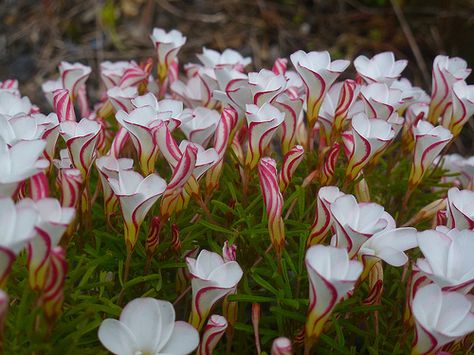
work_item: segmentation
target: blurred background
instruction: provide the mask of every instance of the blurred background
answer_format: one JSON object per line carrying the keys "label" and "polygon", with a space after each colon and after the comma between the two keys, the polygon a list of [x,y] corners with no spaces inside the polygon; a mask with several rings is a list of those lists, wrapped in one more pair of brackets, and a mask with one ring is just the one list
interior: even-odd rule
{"label": "blurred background", "polygon": [[[42,108],[47,107],[40,86],[44,80],[57,77],[57,66],[61,60],[73,62],[78,61],[97,69],[98,63],[104,60],[134,59],[140,61],[155,55],[149,35],[153,27],[161,27],[167,30],[177,28],[189,39],[179,55],[181,64],[197,60],[195,55],[203,46],[220,50],[231,47],[253,58],[253,69],[270,67],[276,57],[287,57],[296,50],[329,50],[332,56],[352,59],[361,53],[369,56],[382,51],[394,51],[397,58],[408,58],[410,63],[403,75],[429,91],[432,60],[436,54],[442,53],[452,56],[461,56],[474,66],[474,0],[274,0],[19,0],[1,0],[0,5],[0,79],[19,78],[21,91]],[[99,84],[97,75],[91,75],[88,84],[89,95],[94,99]]]}

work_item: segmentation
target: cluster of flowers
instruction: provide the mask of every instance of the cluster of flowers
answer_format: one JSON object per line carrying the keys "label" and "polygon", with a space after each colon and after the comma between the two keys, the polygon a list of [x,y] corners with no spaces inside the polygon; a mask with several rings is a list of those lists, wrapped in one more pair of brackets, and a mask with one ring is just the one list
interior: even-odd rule
{"label": "cluster of flowers", "polygon": [[[198,56],[200,63],[184,65],[184,80],[180,80],[177,54],[186,41],[180,32],[154,29],[151,37],[157,52],[157,78],[152,77],[153,61],[102,63],[100,75],[107,90],[93,108],[89,103],[85,84],[92,70],[81,64],[60,63],[60,79],[44,83],[43,90],[55,113],[46,116],[19,93],[15,79],[0,83],[0,286],[4,286],[16,255],[26,247],[30,286],[40,294],[40,304],[49,320],[60,315],[67,267],[64,250],[77,228],[90,228],[92,200],[89,183],[94,166],[100,179],[107,222],[119,208],[123,218],[126,251],[125,282],[142,223],[159,198],[159,215],[153,217],[145,246],[150,261],[159,242],[161,226],[194,200],[205,210],[209,198],[218,187],[225,161],[232,161],[240,170],[243,194],[247,193],[252,175],[258,174],[267,216],[270,241],[279,260],[285,247],[285,224],[282,215],[284,195],[300,162],[306,157],[314,170],[304,179],[303,187],[315,182],[322,185],[317,195],[315,218],[307,240],[306,262],[309,284],[309,305],[304,333],[305,352],[309,353],[337,303],[351,296],[359,285],[366,280],[371,288],[367,304],[380,303],[383,286],[382,261],[394,266],[405,266],[409,260],[404,251],[418,247],[425,257],[415,261],[408,285],[406,315],[407,324],[417,324],[413,353],[427,354],[462,344],[474,329],[473,302],[469,294],[474,286],[474,198],[471,162],[456,155],[444,160],[441,156],[474,112],[474,88],[464,81],[470,72],[463,59],[437,56],[433,66],[433,86],[431,96],[400,76],[407,64],[389,52],[355,59],[356,80],[336,81],[351,62],[331,59],[328,52],[296,52],[289,57],[296,71],[287,70],[287,59],[277,59],[272,69],[245,73],[250,60],[229,49],[221,53],[204,48]],[[225,297],[235,293],[243,272],[236,259],[236,246],[225,243],[222,254],[196,249],[186,254],[187,270],[181,270],[184,282],[191,280],[193,297],[190,322],[176,321],[174,308],[169,302],[146,298],[134,299],[124,308],[119,320],[106,319],[99,328],[99,339],[106,348],[115,354],[158,353],[186,354],[198,348],[198,354],[211,354],[227,327],[235,323],[235,303]],[[419,232],[411,227],[397,228],[394,218],[378,204],[371,202],[363,170],[374,165],[396,139],[401,139],[403,152],[413,157],[405,205],[435,161],[440,161],[450,170],[461,173],[445,199],[436,200],[411,219],[410,226],[433,217],[435,229]],[[356,197],[333,186],[336,164],[343,159],[346,181],[355,183]],[[284,337],[275,339],[271,354],[292,354],[292,341]],[[158,175],[156,167],[166,161],[173,173],[168,182]],[[4,323],[7,310],[7,294],[0,293],[0,324]],[[210,314],[215,304],[224,299],[224,316]],[[280,171],[271,155],[273,150],[281,150]],[[52,176],[59,199],[49,197]],[[179,231],[173,232],[173,247],[179,250]],[[59,135],[67,149],[56,149]],[[137,156],[137,167],[134,160],[123,156]],[[77,120],[75,106],[82,118]],[[329,245],[323,244],[331,234]]]}

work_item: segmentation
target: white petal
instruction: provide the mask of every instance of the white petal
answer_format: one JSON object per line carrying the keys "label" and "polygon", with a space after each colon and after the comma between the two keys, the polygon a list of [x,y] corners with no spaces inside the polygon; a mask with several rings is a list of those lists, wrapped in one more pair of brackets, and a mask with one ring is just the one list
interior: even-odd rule
{"label": "white petal", "polygon": [[195,350],[199,343],[199,334],[196,329],[189,324],[183,321],[176,321],[174,327],[173,332],[170,338],[165,346],[161,349],[159,349],[159,353],[164,354],[164,353],[168,354],[183,355],[188,354]]}
{"label": "white petal", "polygon": [[105,347],[111,352],[117,355],[134,355],[138,349],[133,335],[127,327],[119,321],[112,319],[105,319],[102,323],[99,329],[98,334],[99,339],[104,347]]}

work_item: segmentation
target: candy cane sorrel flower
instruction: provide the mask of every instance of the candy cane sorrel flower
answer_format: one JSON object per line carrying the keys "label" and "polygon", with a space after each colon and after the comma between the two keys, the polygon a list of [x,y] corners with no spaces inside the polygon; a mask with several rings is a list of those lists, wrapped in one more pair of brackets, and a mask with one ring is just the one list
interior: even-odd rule
{"label": "candy cane sorrel flower", "polygon": [[83,118],[80,122],[70,121],[61,122],[60,127],[60,133],[66,143],[70,158],[73,166],[80,171],[84,179],[88,177],[91,166],[96,156],[96,151],[98,138],[101,128],[100,124],[95,121]]}
{"label": "candy cane sorrel flower", "polygon": [[198,349],[196,355],[212,355],[215,348],[222,337],[224,333],[228,326],[227,320],[222,316],[214,314],[210,316],[208,322],[204,328],[202,338]]}
{"label": "candy cane sorrel flower", "polygon": [[413,161],[409,179],[409,184],[411,188],[416,187],[422,180],[426,172],[436,158],[451,140],[453,136],[449,130],[441,126],[437,126],[435,127],[426,121],[419,121],[413,129],[413,133],[415,140],[415,144],[413,156]]}
{"label": "candy cane sorrel flower", "polygon": [[105,319],[99,327],[98,336],[103,346],[113,354],[122,355],[151,354],[155,355],[162,354],[170,354],[185,355],[194,351],[197,347],[199,343],[199,333],[190,325],[183,321],[175,321],[175,311],[172,304],[167,301],[158,300],[151,298],[137,298],[128,303],[123,309],[119,319]]}
{"label": "candy cane sorrel flower", "polygon": [[277,129],[280,126],[284,119],[284,113],[280,112],[276,107],[267,103],[260,107],[256,105],[247,105],[246,108],[247,112],[246,113],[248,128],[248,149],[246,157],[245,164],[251,169],[255,168],[260,158],[264,153]]}
{"label": "candy cane sorrel flower", "polygon": [[253,103],[256,105],[261,106],[265,103],[270,103],[280,93],[285,90],[286,86],[286,80],[283,74],[278,75],[271,71],[266,69],[263,69],[258,72],[252,72],[248,74],[248,79],[250,88],[253,98]]}
{"label": "candy cane sorrel flower", "polygon": [[202,250],[196,259],[189,257],[186,258],[187,267],[192,277],[192,289],[193,293],[192,304],[192,312],[190,322],[196,329],[200,330],[204,324],[214,304],[227,295],[235,291],[238,283],[243,276],[243,272],[237,261],[231,261],[225,262],[220,255],[206,250]]}
{"label": "candy cane sorrel flower", "polygon": [[35,227],[36,235],[30,242],[28,246],[28,266],[30,287],[34,290],[43,290],[46,282],[50,266],[50,256],[52,249],[58,245],[65,231],[74,218],[75,212],[74,208],[65,207],[61,207],[59,201],[53,198],[46,198],[36,201],[29,199],[24,199],[19,202],[18,206],[27,208],[31,208],[37,211],[39,217]]}
{"label": "candy cane sorrel flower", "polygon": [[172,30],[169,32],[159,28],[154,28],[152,33],[150,37],[154,45],[157,52],[158,58],[158,79],[163,83],[168,74],[168,70],[171,64],[176,57],[180,49],[186,42],[186,37],[183,36],[182,33],[176,30]]}
{"label": "candy cane sorrel flower", "polygon": [[0,289],[4,286],[10,272],[12,265],[18,254],[34,236],[35,232],[34,228],[38,219],[38,214],[35,209],[27,206],[16,205],[11,198],[0,198],[0,224],[3,228],[0,232]]}
{"label": "candy cane sorrel flower", "polygon": [[448,127],[455,137],[457,137],[461,131],[466,122],[473,116],[474,112],[474,85],[467,85],[465,81],[458,81],[453,85],[452,106],[452,112],[451,117],[443,122],[443,126]]}
{"label": "candy cane sorrel flower", "polygon": [[107,178],[111,188],[119,200],[124,221],[125,243],[129,252],[133,251],[137,241],[140,227],[146,215],[152,206],[166,189],[166,183],[161,177],[156,174],[150,174],[144,178],[138,173],[132,170],[119,170],[116,178]]}
{"label": "candy cane sorrel flower", "polygon": [[472,303],[470,299],[462,294],[455,292],[450,292],[442,291],[438,285],[434,284],[430,284],[418,290],[414,298],[412,305],[412,310],[416,323],[416,332],[413,344],[412,354],[434,354],[445,345],[474,331],[474,313],[471,311]]}
{"label": "candy cane sorrel flower", "polygon": [[351,154],[350,152],[349,162],[346,171],[346,176],[352,180],[356,178],[359,173],[370,161],[374,156],[382,151],[388,146],[395,136],[395,132],[389,123],[381,119],[374,118],[370,119],[363,113],[359,113],[352,118],[352,128],[353,146]]}
{"label": "candy cane sorrel flower", "polygon": [[73,64],[63,61],[59,65],[60,76],[62,85],[63,88],[68,90],[73,100],[77,97],[81,88],[87,80],[91,72],[91,68],[80,63],[73,63]]}
{"label": "candy cane sorrel flower", "polygon": [[304,149],[301,145],[296,145],[287,152],[283,158],[283,162],[278,178],[280,190],[283,192],[287,189],[292,179],[294,173],[303,159],[304,157]]}
{"label": "candy cane sorrel flower", "polygon": [[10,147],[0,139],[0,197],[10,197],[15,193],[20,183],[42,171],[49,166],[49,162],[45,159],[40,158],[46,145],[46,141],[41,140],[25,141],[21,141]]}
{"label": "candy cane sorrel flower", "polygon": [[330,205],[339,197],[345,194],[341,191],[335,186],[328,186],[326,187],[321,187],[318,192],[316,199],[316,211],[314,221],[311,227],[310,234],[307,241],[307,246],[318,244],[323,241],[327,234],[333,223],[333,222],[330,210]]}
{"label": "candy cane sorrel flower", "polygon": [[259,178],[268,220],[268,228],[271,242],[278,258],[282,258],[281,257],[285,243],[285,237],[284,224],[282,216],[283,202],[283,197],[278,184],[278,174],[275,160],[267,157],[261,159],[258,165]]}
{"label": "candy cane sorrel flower", "polygon": [[292,54],[290,58],[296,70],[301,77],[306,87],[307,112],[307,116],[309,123],[310,131],[313,127],[318,117],[320,108],[325,95],[334,82],[345,69],[349,66],[350,62],[346,60],[339,60],[331,61],[330,55],[328,51],[318,52],[312,52],[306,53],[301,50]]}
{"label": "candy cane sorrel flower", "polygon": [[369,84],[374,82],[391,84],[394,81],[400,76],[402,71],[406,68],[408,61],[406,60],[395,60],[394,52],[383,52],[378,54],[377,54],[370,59],[362,55],[357,57],[354,61],[354,65],[359,75]]}
{"label": "candy cane sorrel flower", "polygon": [[112,214],[115,210],[118,204],[118,200],[114,193],[109,184],[108,179],[111,178],[117,179],[120,170],[133,170],[133,159],[122,158],[118,159],[110,155],[108,155],[98,158],[95,163],[100,176],[101,184],[103,190],[104,208],[105,213],[108,220]]}
{"label": "candy cane sorrel flower", "polygon": [[460,190],[455,187],[448,190],[447,204],[446,206],[447,228],[455,228],[459,230],[468,229],[474,229],[474,192],[470,190]]}
{"label": "candy cane sorrel flower", "polygon": [[309,248],[306,253],[305,262],[308,273],[309,287],[309,307],[305,326],[306,334],[305,345],[307,349],[311,347],[313,343],[320,335],[327,320],[337,304],[343,299],[354,286],[358,278],[362,271],[362,265],[359,261],[350,260],[346,250],[329,246],[317,245]]}
{"label": "candy cane sorrel flower", "polygon": [[444,290],[449,291],[457,291],[467,294],[474,286],[474,259],[472,256],[474,252],[474,231],[470,230],[464,230],[460,231],[456,229],[449,230],[447,227],[439,226],[434,230],[430,230],[419,232],[417,237],[419,246],[425,258],[417,260],[416,267]]}
{"label": "candy cane sorrel flower", "polygon": [[206,147],[213,135],[215,131],[220,118],[219,112],[203,107],[198,107],[192,110],[186,110],[185,114],[189,112],[189,120],[183,120],[180,126],[181,131],[183,132],[188,140]]}
{"label": "candy cane sorrel flower", "polygon": [[443,116],[451,100],[452,91],[454,83],[466,79],[472,71],[467,66],[466,60],[456,57],[451,58],[443,55],[438,55],[434,60],[432,74],[432,87],[431,100],[429,110],[429,119],[432,124],[438,124],[439,118]]}
{"label": "candy cane sorrel flower", "polygon": [[335,226],[336,231],[335,240],[335,246],[347,249],[350,258],[354,257],[358,252],[361,246],[371,237],[375,234],[384,230],[395,229],[395,221],[386,211],[385,213],[383,206],[373,203],[358,203],[353,195],[345,195],[336,199],[330,206],[331,213]]}

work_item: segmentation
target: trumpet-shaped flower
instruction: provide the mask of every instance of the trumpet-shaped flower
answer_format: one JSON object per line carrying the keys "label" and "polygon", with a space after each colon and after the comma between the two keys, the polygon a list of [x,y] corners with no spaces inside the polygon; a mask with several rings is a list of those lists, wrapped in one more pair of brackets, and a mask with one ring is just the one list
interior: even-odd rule
{"label": "trumpet-shaped flower", "polygon": [[402,101],[402,91],[397,89],[392,88],[383,83],[373,83],[361,88],[361,95],[364,103],[366,115],[370,118],[378,118],[388,120],[393,113],[401,107]]}
{"label": "trumpet-shaped flower", "polygon": [[208,109],[204,107],[198,107],[192,110],[185,110],[189,115],[190,120],[183,120],[180,127],[181,130],[189,141],[196,143],[204,147],[207,146],[215,131],[220,117],[219,113],[215,110]]}
{"label": "trumpet-shaped flower", "polygon": [[280,172],[278,175],[279,186],[281,191],[285,191],[288,187],[293,177],[294,173],[303,159],[304,157],[304,149],[301,145],[296,145],[285,154]]}
{"label": "trumpet-shaped flower", "polygon": [[146,175],[155,171],[155,163],[158,153],[158,147],[154,139],[153,126],[158,122],[157,113],[151,106],[142,106],[144,107],[139,107],[128,113],[122,110],[117,112],[116,117],[117,120],[129,133],[138,155],[140,165],[142,172]]}
{"label": "trumpet-shaped flower", "polygon": [[370,161],[375,155],[383,151],[388,146],[395,136],[395,131],[389,123],[381,119],[374,118],[370,119],[363,113],[360,113],[352,118],[352,128],[353,146],[349,158],[349,162],[346,171],[346,176],[352,180],[356,178],[359,173]]}
{"label": "trumpet-shaped flower", "polygon": [[209,193],[219,186],[219,179],[222,172],[225,154],[230,140],[233,136],[233,132],[238,120],[238,113],[230,107],[224,109],[222,113],[214,135],[214,148],[218,155],[218,160],[210,169],[206,176],[206,192]]}
{"label": "trumpet-shaped flower", "polygon": [[224,333],[228,326],[228,322],[223,316],[217,315],[211,315],[205,327],[204,328],[202,338],[198,349],[196,353],[198,355],[212,355],[215,348],[222,337]]}
{"label": "trumpet-shaped flower", "polygon": [[168,128],[172,131],[180,125],[183,118],[187,118],[188,114],[183,114],[183,103],[177,100],[168,99],[158,100],[155,95],[151,93],[146,94],[132,99],[132,104],[137,108],[148,106],[152,107],[156,112],[156,119],[167,122]]}
{"label": "trumpet-shaped flower", "polygon": [[415,139],[415,143],[412,166],[409,179],[409,183],[411,187],[417,186],[422,180],[426,172],[436,158],[451,140],[453,136],[449,130],[441,126],[437,126],[435,127],[426,121],[419,121],[413,128],[413,134]]}
{"label": "trumpet-shaped flower", "polygon": [[158,300],[151,298],[137,298],[128,303],[122,311],[119,320],[109,318],[104,320],[99,328],[98,336],[103,346],[113,354],[120,355],[153,354],[153,355],[166,354],[187,355],[196,349],[199,343],[199,334],[192,326],[183,321],[175,321],[175,311],[172,304],[167,301]]}
{"label": "trumpet-shaped flower", "polygon": [[248,74],[248,80],[250,88],[253,98],[253,102],[255,105],[262,106],[263,104],[272,102],[275,98],[278,95],[286,89],[286,80],[283,74],[276,74],[268,69],[263,69],[259,72],[252,72]]}
{"label": "trumpet-shaped flower", "polygon": [[40,123],[35,117],[21,114],[10,118],[6,116],[0,115],[0,138],[10,146],[11,146],[20,141],[28,140],[28,141],[41,139],[45,131],[45,126]]}
{"label": "trumpet-shaped flower", "polygon": [[454,83],[466,79],[471,72],[471,69],[467,67],[466,61],[457,57],[449,58],[448,56],[438,55],[434,60],[432,74],[432,89],[430,106],[429,111],[429,119],[432,124],[438,124],[439,118],[443,116],[452,98],[452,91]]}
{"label": "trumpet-shaped flower", "polygon": [[53,248],[57,246],[68,226],[72,221],[76,211],[72,208],[61,206],[58,200],[51,198],[46,198],[36,201],[29,199],[24,199],[19,202],[18,206],[27,208],[31,208],[37,211],[39,217],[35,227],[36,231],[36,237],[31,240],[28,246],[28,266],[30,287],[35,290],[43,290],[46,282],[50,266],[50,254]]}
{"label": "trumpet-shaped flower", "polygon": [[110,178],[118,179],[119,171],[124,170],[133,170],[133,159],[122,158],[118,159],[110,155],[108,155],[98,158],[95,163],[97,168],[98,169],[104,196],[104,210],[108,219],[116,208],[118,204],[118,200],[109,185],[108,180]]}
{"label": "trumpet-shaped flower", "polygon": [[353,195],[345,195],[336,199],[330,206],[331,215],[335,224],[336,234],[335,241],[335,245],[340,248],[347,248],[350,258],[354,257],[359,251],[362,245],[371,237],[375,234],[382,231],[387,231],[395,228],[395,220],[385,211],[383,207],[375,203],[358,203]]}
{"label": "trumpet-shaped flower", "polygon": [[119,200],[124,221],[125,235],[125,239],[127,250],[132,251],[138,239],[139,229],[146,215],[152,206],[166,189],[166,182],[156,174],[151,174],[144,178],[138,173],[132,170],[119,170],[117,178],[108,178],[109,183],[111,188]]}
{"label": "trumpet-shaped flower", "polygon": [[74,106],[68,90],[60,88],[52,92],[52,97],[53,103],[52,105],[57,115],[60,122],[71,121],[75,122],[77,120],[75,115]]}
{"label": "trumpet-shaped flower", "polygon": [[46,145],[45,141],[41,140],[25,141],[21,141],[10,147],[0,139],[0,197],[8,197],[13,195],[21,182],[35,175],[48,167],[50,163],[46,160],[40,158]]}
{"label": "trumpet-shaped flower", "polygon": [[346,250],[329,246],[317,245],[309,248],[306,253],[305,260],[305,264],[308,272],[309,288],[309,307],[305,326],[306,334],[306,346],[311,346],[312,342],[319,337],[327,320],[337,304],[351,291],[362,271],[362,265],[359,261],[350,260]]}
{"label": "trumpet-shaped flower", "polygon": [[51,249],[50,258],[50,264],[44,288],[40,298],[41,305],[47,319],[50,322],[54,320],[60,315],[62,306],[64,299],[64,286],[67,274],[68,266],[64,249],[60,247],[56,247]]}
{"label": "trumpet-shaped flower", "polygon": [[448,194],[446,214],[447,218],[447,228],[455,228],[459,230],[468,229],[474,229],[474,192],[470,190],[459,190],[456,186],[448,190]]}
{"label": "trumpet-shaped flower", "polygon": [[300,50],[292,54],[290,58],[296,70],[301,77],[306,88],[307,112],[307,116],[311,130],[314,125],[318,117],[320,108],[325,95],[331,86],[341,73],[349,66],[350,62],[346,60],[339,60],[331,61],[330,55],[327,51],[319,52],[312,52],[306,53]]}
{"label": "trumpet-shaped flower", "polygon": [[266,210],[268,221],[268,228],[271,242],[276,253],[279,259],[281,257],[285,243],[285,237],[284,224],[282,216],[283,202],[283,197],[278,184],[278,174],[275,160],[267,157],[261,159],[258,165],[260,184]]}
{"label": "trumpet-shaped flower", "polygon": [[68,90],[73,100],[77,97],[81,88],[85,83],[89,76],[91,72],[91,68],[80,63],[70,63],[62,61],[59,66],[60,75],[62,86],[63,88]]}
{"label": "trumpet-shaped flower", "polygon": [[376,82],[379,83],[385,83],[390,84],[400,76],[402,71],[406,68],[408,61],[406,60],[395,60],[394,52],[384,52],[377,54],[370,59],[362,55],[357,57],[354,61],[354,65],[358,73],[368,84]]}
{"label": "trumpet-shaped flower", "polygon": [[119,61],[115,62],[105,61],[100,63],[100,75],[103,82],[107,89],[109,89],[115,86],[118,86],[123,76],[125,71],[129,66],[131,62],[125,61]]}
{"label": "trumpet-shaped flower", "polygon": [[279,131],[280,138],[281,142],[282,151],[285,155],[294,145],[296,140],[296,130],[299,118],[301,114],[303,107],[303,99],[299,97],[291,95],[285,92],[276,97],[272,104],[274,106],[279,110],[284,113],[284,120],[281,125]]}
{"label": "trumpet-shaped flower", "polygon": [[3,287],[11,270],[12,264],[15,259],[17,254],[26,246],[27,242],[33,238],[35,233],[34,228],[38,219],[38,214],[35,209],[27,206],[16,205],[11,198],[0,198],[0,224],[2,227],[0,234],[0,287]]}
{"label": "trumpet-shaped flower", "polygon": [[192,277],[192,289],[193,293],[191,323],[196,329],[200,330],[204,324],[214,304],[227,295],[235,291],[238,283],[243,276],[243,272],[239,265],[236,261],[231,261],[225,262],[220,255],[206,250],[202,250],[196,259],[189,257],[186,258],[187,267]]}
{"label": "trumpet-shaped flower", "polygon": [[417,260],[416,267],[442,288],[447,291],[459,291],[466,294],[474,287],[474,258],[472,258],[474,251],[474,232],[471,230],[464,230],[460,231],[456,229],[449,230],[447,227],[439,226],[434,230],[430,230],[419,232],[417,237],[419,246],[425,258]]}
{"label": "trumpet-shaped flower", "polygon": [[412,305],[412,310],[416,323],[416,333],[413,345],[412,354],[433,354],[440,350],[442,346],[452,341],[460,338],[474,331],[474,314],[471,310],[472,304],[471,300],[462,294],[455,292],[444,292],[437,284],[430,284],[418,290],[414,298]]}
{"label": "trumpet-shaped flower", "polygon": [[172,30],[169,32],[159,28],[154,28],[152,33],[150,37],[154,45],[157,52],[158,58],[158,77],[161,83],[163,82],[167,76],[169,68],[173,61],[176,57],[180,49],[186,42],[186,37],[183,36],[182,33],[176,30]]}
{"label": "trumpet-shaped flower", "polygon": [[132,102],[133,99],[138,96],[138,92],[136,87],[132,86],[130,87],[122,88],[115,86],[107,90],[107,95],[115,110],[118,111],[122,110],[128,113],[134,109],[134,106]]}
{"label": "trumpet-shaped flower", "polygon": [[314,221],[311,227],[310,234],[307,241],[307,246],[318,244],[322,241],[328,232],[331,227],[333,222],[330,210],[330,205],[339,197],[345,194],[341,191],[335,186],[326,186],[319,189],[316,200],[316,211]]}
{"label": "trumpet-shaped flower", "polygon": [[226,49],[221,53],[214,50],[203,47],[202,49],[202,53],[197,55],[198,58],[205,67],[211,68],[220,67],[239,68],[243,68],[251,63],[251,58],[247,57],[243,57],[239,52],[232,49]]}
{"label": "trumpet-shaped flower", "polygon": [[100,124],[95,121],[87,119],[83,119],[79,122],[69,121],[61,122],[60,127],[60,133],[66,143],[70,158],[73,166],[80,171],[84,179],[89,175],[90,168],[96,156],[96,151],[98,138],[101,128]]}
{"label": "trumpet-shaped flower", "polygon": [[467,85],[465,81],[458,81],[453,85],[452,106],[452,114],[449,121],[444,124],[445,127],[449,127],[454,136],[458,136],[466,122],[473,116],[474,112],[474,85]]}
{"label": "trumpet-shaped flower", "polygon": [[32,107],[31,103],[28,97],[20,97],[11,93],[7,91],[2,90],[0,93],[0,114],[8,117],[12,117],[19,114],[30,114]]}
{"label": "trumpet-shaped flower", "polygon": [[246,110],[247,110],[246,114],[248,127],[248,148],[245,163],[250,169],[254,169],[270,142],[277,129],[284,120],[285,114],[281,112],[274,106],[267,103],[260,107],[253,105],[247,105]]}
{"label": "trumpet-shaped flower", "polygon": [[228,104],[239,113],[239,118],[243,117],[246,110],[246,105],[253,102],[247,75],[242,73],[238,70],[225,68],[216,68],[214,70],[216,79],[218,83],[218,90],[214,90],[213,96],[215,99],[220,101],[224,104]]}

